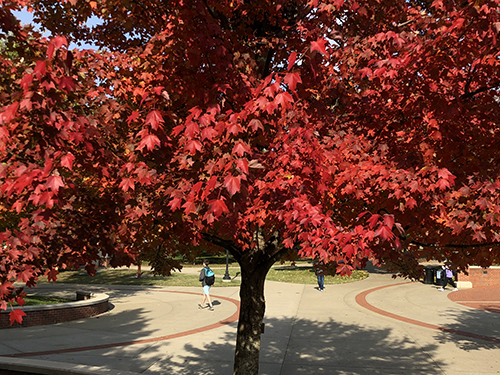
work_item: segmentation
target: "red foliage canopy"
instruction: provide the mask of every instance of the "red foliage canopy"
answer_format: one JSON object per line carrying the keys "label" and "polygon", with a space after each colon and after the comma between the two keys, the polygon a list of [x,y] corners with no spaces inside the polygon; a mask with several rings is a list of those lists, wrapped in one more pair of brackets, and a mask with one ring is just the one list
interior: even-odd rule
{"label": "red foliage canopy", "polygon": [[[500,22],[499,1],[408,0],[324,1],[259,1],[199,0],[172,2],[102,0],[98,2],[44,0],[9,2],[0,13],[3,32],[1,52],[0,169],[2,222],[1,299],[12,298],[12,281],[23,280],[32,285],[43,272],[55,278],[54,268],[88,264],[101,253],[112,255],[116,264],[127,264],[156,244],[165,244],[165,252],[188,251],[187,243],[205,240],[229,250],[241,264],[262,265],[264,260],[274,261],[293,248],[299,255],[344,263],[341,271],[348,273],[371,257],[414,277],[419,258],[447,259],[459,268],[471,263],[483,265],[500,262],[499,96],[500,78],[499,40]],[[36,20],[55,36],[46,39],[27,27],[22,30],[10,12],[26,4],[33,9]],[[68,49],[68,42],[93,42],[101,51]],[[94,14],[101,22],[91,27],[87,22]],[[177,265],[167,262],[163,272]]]}

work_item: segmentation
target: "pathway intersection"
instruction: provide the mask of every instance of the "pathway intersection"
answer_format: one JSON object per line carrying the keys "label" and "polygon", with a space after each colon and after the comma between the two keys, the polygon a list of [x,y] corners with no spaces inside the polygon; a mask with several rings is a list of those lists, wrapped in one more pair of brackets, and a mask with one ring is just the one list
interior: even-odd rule
{"label": "pathway intersection", "polygon": [[[368,279],[348,284],[327,285],[325,292],[319,292],[314,285],[287,284],[267,281],[265,290],[267,305],[260,360],[260,373],[272,375],[319,374],[461,374],[500,374],[500,294],[496,288],[441,293],[435,286],[392,278],[389,274],[373,272]],[[102,286],[85,286],[86,290],[107,293],[110,297],[111,311],[96,317],[47,326],[0,330],[0,369],[34,365],[50,374],[84,374],[149,375],[170,373],[181,374],[232,374],[233,361],[239,303],[238,287],[212,288],[215,311],[199,310],[197,306],[201,299],[200,288],[182,287],[162,287]],[[76,285],[44,284],[40,289],[68,291],[82,288]]]}

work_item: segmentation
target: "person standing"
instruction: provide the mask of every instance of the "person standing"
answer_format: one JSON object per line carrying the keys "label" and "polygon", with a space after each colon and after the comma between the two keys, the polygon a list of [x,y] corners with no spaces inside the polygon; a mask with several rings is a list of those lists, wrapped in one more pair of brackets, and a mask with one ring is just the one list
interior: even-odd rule
{"label": "person standing", "polygon": [[324,291],[324,282],[325,276],[324,269],[324,265],[323,261],[317,261],[312,265],[314,266],[316,277],[317,275],[318,289],[320,291]]}
{"label": "person standing", "polygon": [[200,273],[199,277],[199,281],[202,282],[203,292],[203,298],[202,303],[198,305],[200,309],[204,309],[205,301],[208,301],[208,306],[210,311],[213,311],[213,307],[210,296],[209,292],[215,276],[212,270],[210,269],[208,260],[203,260],[203,267]]}

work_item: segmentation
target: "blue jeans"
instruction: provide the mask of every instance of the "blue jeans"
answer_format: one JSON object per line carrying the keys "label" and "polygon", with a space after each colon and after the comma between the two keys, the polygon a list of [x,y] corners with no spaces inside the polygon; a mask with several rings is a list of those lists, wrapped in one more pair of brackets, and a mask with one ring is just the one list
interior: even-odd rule
{"label": "blue jeans", "polygon": [[325,278],[324,274],[319,274],[321,275],[317,275],[317,278],[319,289],[322,290],[324,289],[324,278]]}

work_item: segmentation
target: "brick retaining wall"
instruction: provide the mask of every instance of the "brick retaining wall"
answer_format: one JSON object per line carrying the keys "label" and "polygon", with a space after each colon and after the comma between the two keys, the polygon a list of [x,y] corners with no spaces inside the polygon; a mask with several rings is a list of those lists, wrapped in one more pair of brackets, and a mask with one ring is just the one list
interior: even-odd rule
{"label": "brick retaining wall", "polygon": [[472,288],[476,288],[480,287],[500,285],[500,267],[495,267],[483,268],[476,266],[470,266],[468,271],[469,275],[467,275],[460,273],[456,276],[459,283],[470,283]]}
{"label": "brick retaining wall", "polygon": [[108,311],[108,304],[109,296],[105,294],[101,293],[96,295],[92,298],[87,300],[48,305],[32,306],[25,306],[22,310],[27,314],[23,318],[22,326],[16,322],[11,325],[9,318],[10,308],[1,312],[0,317],[0,329],[9,328],[28,327],[41,325],[54,324],[94,316]]}

